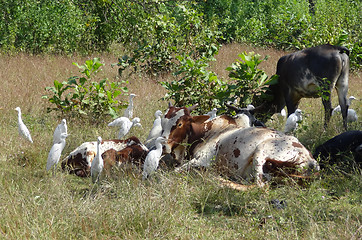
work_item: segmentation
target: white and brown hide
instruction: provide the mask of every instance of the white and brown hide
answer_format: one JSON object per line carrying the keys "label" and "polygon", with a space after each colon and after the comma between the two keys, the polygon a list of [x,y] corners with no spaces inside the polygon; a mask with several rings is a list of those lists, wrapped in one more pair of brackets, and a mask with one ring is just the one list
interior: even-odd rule
{"label": "white and brown hide", "polygon": [[[103,140],[101,144],[100,149],[104,163],[105,170],[108,170],[114,166],[118,167],[122,165],[122,163],[129,162],[137,164],[141,164],[148,152],[148,149],[142,144],[138,138],[133,136],[125,140],[113,139],[115,140]],[[78,147],[74,150],[65,158],[63,160],[61,164],[63,170],[69,171],[69,173],[73,173],[81,177],[88,177],[90,174],[91,161],[92,162],[97,152],[97,142],[85,142]]]}
{"label": "white and brown hide", "polygon": [[248,117],[244,114],[240,114],[235,117],[223,115],[209,121],[207,116],[191,116],[189,111],[184,108],[176,108],[171,106],[165,115],[165,119],[163,125],[164,135],[168,140],[164,149],[164,153],[171,153],[179,163],[183,163],[185,159],[190,160],[182,165],[179,170],[189,169],[191,167],[209,167],[215,163],[222,172],[234,178],[254,179],[259,186],[263,186],[263,176],[268,177],[272,174],[273,170],[277,168],[294,169],[289,173],[294,174],[294,170],[302,169],[304,174],[308,173],[313,169],[319,169],[318,164],[309,151],[294,136],[288,136],[283,133],[272,129],[255,127],[250,127],[250,122]]}

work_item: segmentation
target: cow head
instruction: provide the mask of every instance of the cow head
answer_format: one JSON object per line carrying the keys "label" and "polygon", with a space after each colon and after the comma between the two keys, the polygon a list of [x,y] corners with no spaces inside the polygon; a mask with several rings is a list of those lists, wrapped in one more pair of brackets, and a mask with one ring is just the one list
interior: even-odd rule
{"label": "cow head", "polygon": [[196,135],[202,134],[201,128],[201,124],[208,120],[209,116],[205,115],[199,116],[191,116],[190,112],[198,105],[187,108],[185,107],[175,107],[170,105],[162,121],[162,126],[163,132],[162,136],[168,139],[164,147],[164,153],[173,153],[173,157],[178,161],[182,160],[184,156],[187,144],[192,143],[192,138]]}

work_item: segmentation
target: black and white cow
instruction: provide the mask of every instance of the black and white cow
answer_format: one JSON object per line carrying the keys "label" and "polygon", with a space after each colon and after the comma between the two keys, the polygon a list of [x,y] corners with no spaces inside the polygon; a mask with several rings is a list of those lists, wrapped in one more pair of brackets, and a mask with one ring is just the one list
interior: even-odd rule
{"label": "black and white cow", "polygon": [[347,99],[349,68],[349,50],[344,47],[327,44],[306,49],[286,55],[280,58],[277,64],[277,69],[276,74],[279,76],[278,83],[270,86],[269,90],[273,96],[273,100],[265,103],[255,109],[255,112],[260,114],[267,113],[271,114],[280,112],[287,105],[288,115],[293,114],[298,107],[301,98],[313,98],[322,97],[322,101],[325,111],[325,125],[327,125],[330,119],[332,111],[331,97],[332,88],[336,88],[341,109],[344,127],[347,129],[347,118],[348,104]]}

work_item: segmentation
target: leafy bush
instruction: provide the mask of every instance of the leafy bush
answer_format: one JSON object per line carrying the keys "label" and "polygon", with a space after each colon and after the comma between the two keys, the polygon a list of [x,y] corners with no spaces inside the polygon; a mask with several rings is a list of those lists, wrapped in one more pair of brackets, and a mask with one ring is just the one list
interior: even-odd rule
{"label": "leafy bush", "polygon": [[138,44],[130,53],[125,55],[118,59],[119,73],[121,74],[127,68],[132,66],[134,71],[140,71],[150,73],[168,72],[172,70],[176,67],[175,62],[175,56],[180,55],[189,55],[193,58],[205,56],[213,56],[218,49],[217,41],[219,33],[211,29],[208,25],[203,22],[202,15],[192,8],[192,4],[175,4],[167,5],[163,3],[156,6],[151,5],[147,10],[155,14],[149,14],[147,19],[142,23],[140,23],[140,30],[144,34],[133,40]]}
{"label": "leafy bush", "polygon": [[24,0],[2,0],[0,12],[0,50],[8,52],[24,51],[34,53],[70,53],[75,52],[88,53],[94,51],[108,51],[113,43],[119,44],[123,52],[120,55],[120,73],[124,67],[133,66],[138,70],[154,73],[173,70],[175,66],[175,55],[189,55],[194,59],[206,53],[218,42],[244,42],[270,46],[285,49],[300,49],[327,43],[342,44],[351,50],[350,58],[352,68],[360,68],[362,63],[361,47],[362,32],[360,28],[362,1],[314,0],[313,12],[309,1],[289,0],[267,0],[263,1],[247,0],[200,0],[186,1],[132,0],[96,1],[74,0],[52,1]]}
{"label": "leafy bush", "polygon": [[248,53],[244,52],[244,53],[237,55],[241,58],[239,59],[229,67],[225,69],[229,71],[229,76],[233,81],[233,83],[229,83],[228,87],[230,95],[239,100],[240,105],[245,105],[253,103],[262,101],[270,97],[266,92],[268,86],[277,83],[277,75],[274,75],[268,79],[267,75],[264,71],[257,68],[260,63],[268,58],[260,59],[260,55],[253,52]]}
{"label": "leafy bush", "polygon": [[103,79],[99,81],[91,81],[103,65],[98,58],[93,58],[95,59],[86,61],[84,65],[79,65],[76,63],[72,63],[82,70],[83,77],[75,76],[69,78],[68,81],[60,82],[55,79],[53,87],[46,87],[46,90],[54,94],[50,97],[46,95],[42,97],[46,99],[55,106],[51,108],[48,108],[48,112],[54,111],[58,111],[62,114],[67,114],[71,116],[86,116],[91,120],[95,121],[107,114],[111,115],[114,119],[118,116],[117,111],[128,106],[115,98],[128,91],[127,87],[122,87],[123,84],[128,83],[123,81],[119,82],[111,82],[107,79]]}
{"label": "leafy bush", "polygon": [[0,11],[0,47],[7,50],[20,50],[34,53],[51,52],[72,52],[80,50],[79,47],[81,46],[83,33],[87,30],[88,17],[83,14],[82,10],[77,7],[72,0],[56,1],[36,1],[32,0],[18,1],[8,1],[6,0],[1,3],[2,7]]}
{"label": "leafy bush", "polygon": [[190,56],[183,57],[179,56],[178,59],[180,63],[178,70],[174,75],[182,78],[169,82],[161,82],[161,85],[167,89],[168,91],[164,99],[170,99],[174,100],[176,106],[190,106],[198,103],[199,107],[195,111],[201,114],[203,114],[215,107],[221,109],[224,107],[222,103],[227,97],[225,95],[227,86],[225,82],[219,79],[215,73],[207,69],[209,66],[209,60],[204,57],[194,61]]}
{"label": "leafy bush", "polygon": [[270,97],[266,92],[268,85],[277,83],[277,76],[275,75],[268,79],[267,73],[257,68],[259,64],[268,58],[260,59],[260,55],[252,53],[243,53],[239,55],[241,60],[238,60],[226,69],[231,72],[229,73],[230,81],[226,81],[218,78],[216,74],[208,69],[210,59],[204,58],[194,60],[189,57],[178,57],[180,64],[175,76],[181,76],[180,79],[169,82],[160,82],[168,91],[165,98],[174,100],[176,106],[190,106],[198,103],[199,107],[196,111],[202,114],[214,108],[218,108],[219,113],[228,111],[225,105],[226,102],[233,102],[237,99],[242,107],[255,102],[260,102]]}

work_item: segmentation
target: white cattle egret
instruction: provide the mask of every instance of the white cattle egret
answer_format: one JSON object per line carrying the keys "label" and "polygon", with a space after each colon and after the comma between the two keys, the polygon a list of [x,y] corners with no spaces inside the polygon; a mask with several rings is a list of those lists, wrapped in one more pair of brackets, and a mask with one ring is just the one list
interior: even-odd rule
{"label": "white cattle egret", "polygon": [[144,180],[150,176],[153,172],[155,172],[159,164],[159,161],[161,157],[162,153],[162,142],[163,144],[166,140],[167,139],[163,137],[159,137],[156,139],[155,146],[156,144],[156,149],[150,151],[147,155],[144,163],[142,176],[143,174],[143,180]]}
{"label": "white cattle egret", "polygon": [[[340,105],[336,106],[332,111],[332,116],[336,114],[336,113],[340,113],[341,111],[341,109]],[[347,101],[348,106],[350,106],[353,100],[356,100],[356,97],[352,96],[350,96]]]}
{"label": "white cattle egret", "polygon": [[248,104],[250,105],[247,105],[246,109],[249,111],[255,110],[255,108],[252,104]]}
{"label": "white cattle egret", "polygon": [[283,108],[280,113],[280,114],[283,118],[287,116],[286,112],[287,111]]}
{"label": "white cattle egret", "polygon": [[216,118],[217,114],[216,115],[217,111],[217,108],[213,108],[212,111],[211,111],[205,114],[211,117],[207,120],[211,120],[215,118]]}
{"label": "white cattle egret", "polygon": [[61,123],[57,126],[53,134],[53,144],[58,143],[60,142],[61,138],[60,138],[62,133],[68,134],[67,133],[67,127],[66,120],[64,119],[62,119]]}
{"label": "white cattle egret", "polygon": [[287,133],[292,132],[297,128],[298,124],[302,119],[302,111],[300,109],[296,109],[295,112],[290,115],[287,119],[285,126],[284,132]]}
{"label": "white cattle egret", "polygon": [[334,116],[336,113],[340,113],[341,112],[341,108],[339,104],[338,106],[337,106],[332,110],[332,114],[330,115]]}
{"label": "white cattle egret", "polygon": [[97,152],[95,157],[91,163],[91,174],[92,182],[94,183],[98,181],[99,179],[104,166],[103,160],[101,155],[100,146],[102,142],[102,138],[99,136],[97,139]]}
{"label": "white cattle egret", "polygon": [[357,122],[358,118],[356,111],[353,109],[348,109],[347,116],[347,122]]}
{"label": "white cattle egret", "polygon": [[140,118],[137,117],[132,120],[132,122],[129,118],[123,117],[122,117],[115,119],[115,120],[108,124],[108,126],[116,127],[120,127],[119,128],[118,138],[120,139],[127,135],[131,128],[135,126],[142,126],[140,123]]}
{"label": "white cattle egret", "polygon": [[158,110],[155,113],[155,120],[154,120],[152,129],[150,131],[145,143],[146,147],[149,148],[149,149],[155,145],[155,140],[158,138],[156,137],[160,137],[162,133],[161,116],[163,115],[162,111]]}
{"label": "white cattle egret", "polygon": [[53,145],[48,155],[47,163],[46,166],[46,170],[48,171],[54,167],[54,171],[56,169],[56,165],[58,164],[61,154],[64,148],[66,143],[65,140],[68,135],[65,133],[61,133],[59,137],[58,135],[57,138],[59,138],[59,141],[53,144]]}
{"label": "white cattle egret", "polygon": [[128,106],[125,111],[124,113],[124,117],[126,117],[130,119],[133,118],[133,98],[137,95],[133,94],[130,94],[129,98],[129,102]]}
{"label": "white cattle egret", "polygon": [[[347,112],[347,122],[355,122],[359,119],[358,118],[356,111],[353,109],[349,108]],[[332,115],[333,117],[336,113],[340,113],[341,112],[341,108],[340,105],[337,105],[332,111]],[[348,100],[347,99],[349,107],[350,106],[352,102],[352,101],[356,99],[354,96],[350,96]]]}
{"label": "white cattle egret", "polygon": [[[358,120],[358,117],[356,111],[353,109],[349,108],[347,112],[347,122],[354,122]],[[337,113],[340,113],[341,111],[340,105],[338,105],[338,106],[334,108],[332,112],[332,116],[333,116]]]}
{"label": "white cattle egret", "polygon": [[277,117],[279,120],[280,121],[282,121],[285,117],[286,119],[287,113],[286,115],[286,110],[284,108],[278,113],[276,113]]}
{"label": "white cattle egret", "polygon": [[32,139],[29,131],[25,124],[23,122],[21,116],[21,111],[20,107],[16,107],[15,109],[18,113],[18,130],[20,135],[32,143],[33,143],[33,141]]}

